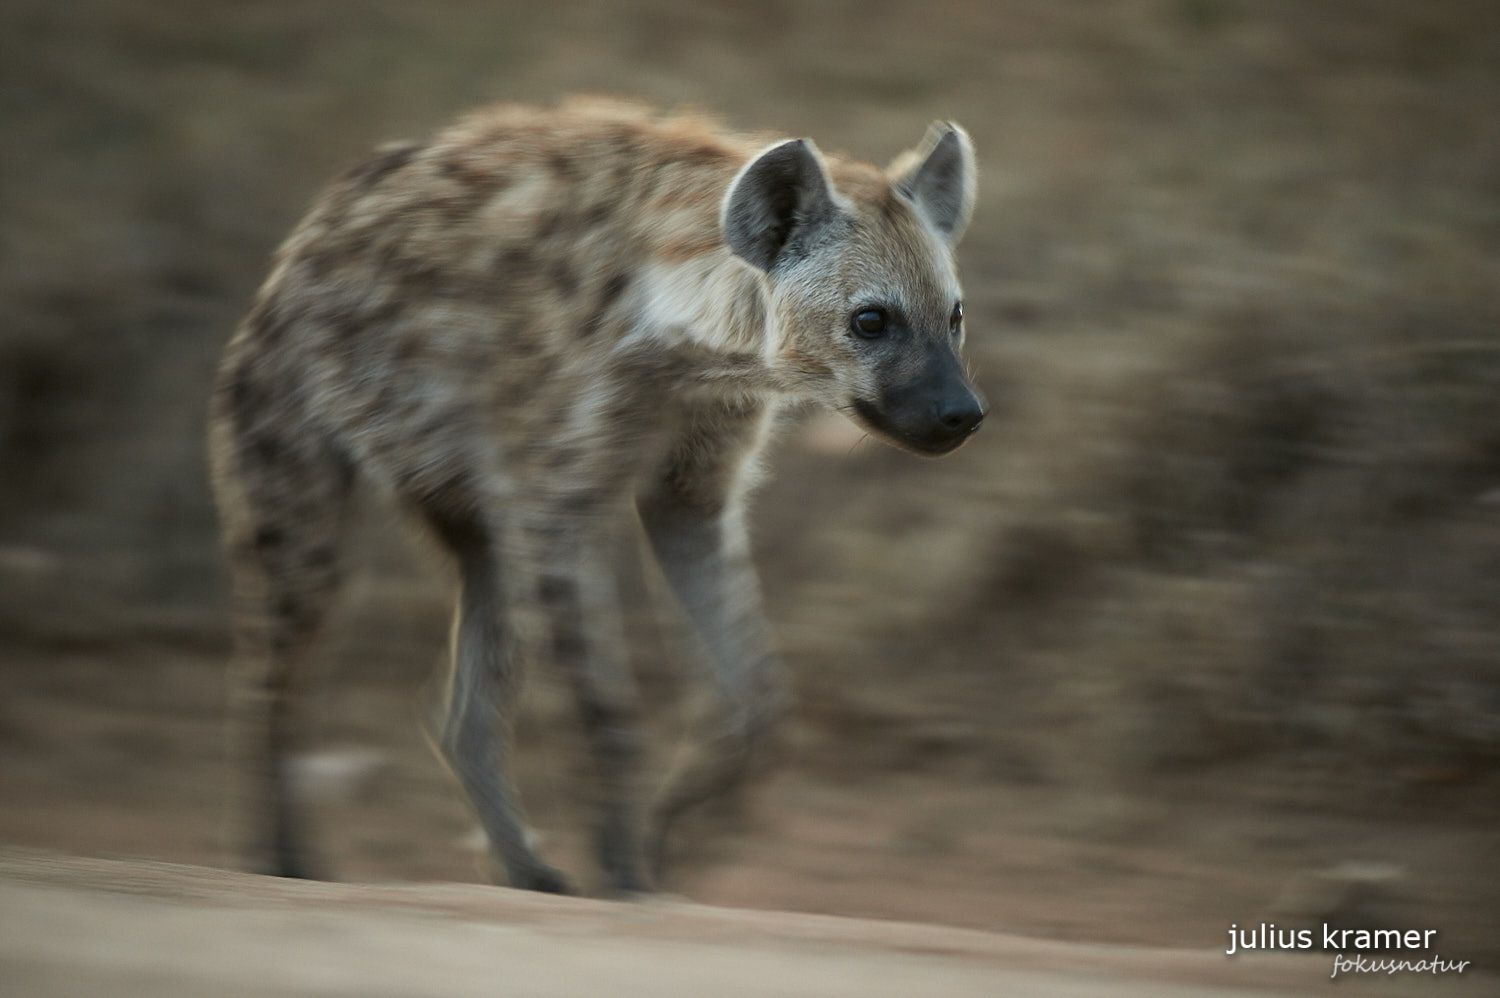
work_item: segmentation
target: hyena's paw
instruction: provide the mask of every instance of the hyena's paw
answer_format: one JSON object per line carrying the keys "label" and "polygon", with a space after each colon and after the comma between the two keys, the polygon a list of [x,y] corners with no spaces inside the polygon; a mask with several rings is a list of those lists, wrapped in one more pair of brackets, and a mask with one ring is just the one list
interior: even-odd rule
{"label": "hyena's paw", "polygon": [[332,879],[319,865],[308,860],[305,855],[295,854],[278,854],[270,871],[272,875],[291,879],[314,880],[324,881]]}
{"label": "hyena's paw", "polygon": [[561,871],[547,864],[539,863],[523,870],[511,871],[508,876],[501,878],[500,882],[507,882],[514,888],[561,895],[573,895],[578,893],[569,880]]}
{"label": "hyena's paw", "polygon": [[669,862],[668,851],[668,826],[672,821],[659,813],[650,824],[645,838],[644,861],[651,881],[656,884],[663,883]]}
{"label": "hyena's paw", "polygon": [[628,871],[613,871],[608,874],[607,887],[610,896],[619,899],[628,900],[655,894],[656,887],[638,869]]}
{"label": "hyena's paw", "polygon": [[289,829],[283,827],[276,831],[272,842],[267,847],[249,847],[246,868],[251,872],[272,876],[293,879],[329,881],[333,879],[321,856],[306,847],[298,836],[293,835]]}
{"label": "hyena's paw", "polygon": [[655,890],[643,867],[643,860],[632,836],[616,828],[602,835],[599,842],[599,860],[606,879],[606,888],[612,895],[627,897],[650,893]]}

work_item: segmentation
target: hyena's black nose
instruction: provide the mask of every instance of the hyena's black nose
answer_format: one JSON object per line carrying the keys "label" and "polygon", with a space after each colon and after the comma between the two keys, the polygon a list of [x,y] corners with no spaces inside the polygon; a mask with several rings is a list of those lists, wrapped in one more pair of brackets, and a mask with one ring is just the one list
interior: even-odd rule
{"label": "hyena's black nose", "polygon": [[944,431],[955,436],[969,434],[975,431],[983,420],[985,413],[981,402],[972,393],[966,393],[962,396],[945,398],[935,403],[937,421]]}

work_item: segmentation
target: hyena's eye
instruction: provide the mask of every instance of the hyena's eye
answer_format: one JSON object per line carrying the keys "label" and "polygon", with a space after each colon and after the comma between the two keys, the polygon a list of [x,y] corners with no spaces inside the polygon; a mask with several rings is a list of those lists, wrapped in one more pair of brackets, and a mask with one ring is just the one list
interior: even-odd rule
{"label": "hyena's eye", "polygon": [[961,330],[963,318],[962,302],[957,302],[954,307],[950,317],[950,332],[954,337],[958,336]]}
{"label": "hyena's eye", "polygon": [[876,308],[865,308],[855,312],[851,320],[854,332],[863,338],[870,339],[878,338],[884,334],[888,320],[887,314],[884,309]]}

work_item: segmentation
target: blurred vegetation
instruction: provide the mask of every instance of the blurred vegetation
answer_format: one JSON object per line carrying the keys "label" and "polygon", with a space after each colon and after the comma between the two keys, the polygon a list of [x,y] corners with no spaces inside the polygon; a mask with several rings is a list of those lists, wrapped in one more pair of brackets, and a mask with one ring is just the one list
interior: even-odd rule
{"label": "blurred vegetation", "polygon": [[[917,140],[930,117],[954,117],[973,132],[984,169],[979,215],[962,251],[975,365],[999,413],[973,443],[947,462],[924,463],[873,445],[828,452],[791,433],[758,512],[763,574],[820,759],[844,773],[944,764],[989,779],[1088,782],[1249,763],[1270,787],[1336,804],[1454,786],[1453,804],[1473,807],[1500,754],[1500,91],[1500,6],[1481,2],[1166,0],[1072,3],[980,0],[605,4],[9,1],[0,21],[0,642],[99,642],[138,632],[222,642],[222,587],[201,429],[210,370],[279,241],[324,179],[378,141],[428,132],[471,103],[599,91],[715,109],[734,124],[811,135],[823,146],[882,160]],[[412,617],[440,619],[444,595],[428,575],[393,557],[375,559],[392,606],[381,643]]]}

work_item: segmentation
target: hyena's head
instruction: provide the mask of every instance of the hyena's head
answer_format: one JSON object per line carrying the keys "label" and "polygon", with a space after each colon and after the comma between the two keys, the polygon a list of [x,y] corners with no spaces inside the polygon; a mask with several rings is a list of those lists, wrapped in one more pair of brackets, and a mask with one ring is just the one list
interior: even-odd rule
{"label": "hyena's head", "polygon": [[770,147],[751,160],[734,179],[723,201],[721,226],[730,249],[767,275],[778,366],[792,370],[813,396],[848,413],[867,428],[899,446],[928,456],[948,453],[969,437],[984,419],[984,404],[966,373],[960,353],[964,337],[962,298],[952,253],[969,220],[975,199],[976,170],[969,136],[954,124],[936,123],[921,146],[905,154],[883,172],[871,167],[840,167],[837,185],[811,142],[796,139]]}

